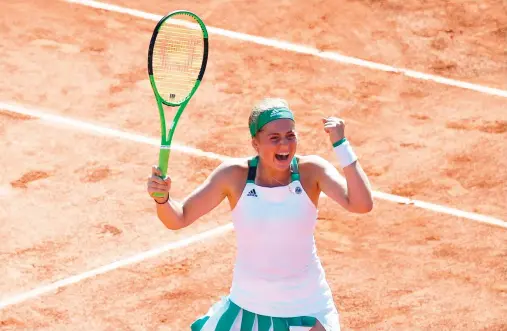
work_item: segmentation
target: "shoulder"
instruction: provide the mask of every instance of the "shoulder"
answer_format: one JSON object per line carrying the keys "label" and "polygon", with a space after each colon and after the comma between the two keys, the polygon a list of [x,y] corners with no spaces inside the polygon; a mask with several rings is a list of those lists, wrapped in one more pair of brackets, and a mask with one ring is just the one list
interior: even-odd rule
{"label": "shoulder", "polygon": [[309,173],[320,172],[330,168],[335,168],[329,161],[320,156],[316,155],[297,155],[298,160],[298,164],[301,172]]}
{"label": "shoulder", "polygon": [[340,173],[337,167],[335,166],[329,161],[320,156],[316,155],[308,155],[304,156],[298,156],[299,163],[299,168],[301,176],[313,180],[311,181],[321,182],[325,180],[330,179],[342,180],[343,177]]}
{"label": "shoulder", "polygon": [[230,158],[225,160],[219,165],[215,168],[212,174],[212,177],[225,181],[229,182],[239,180],[246,176],[248,172],[248,162],[249,158]]}

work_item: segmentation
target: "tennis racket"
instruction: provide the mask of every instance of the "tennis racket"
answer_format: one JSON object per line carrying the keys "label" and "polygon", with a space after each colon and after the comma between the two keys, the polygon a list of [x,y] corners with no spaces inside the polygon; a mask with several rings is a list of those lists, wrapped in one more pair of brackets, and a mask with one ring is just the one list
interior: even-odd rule
{"label": "tennis racket", "polygon": [[[159,167],[161,171],[162,178],[166,177],[171,145],[173,135],[181,115],[199,86],[205,71],[208,57],[208,35],[206,27],[202,20],[192,12],[181,10],[170,13],[162,18],[155,27],[149,46],[148,59],[148,70],[150,82],[154,93],[160,116],[161,130],[161,141],[159,153]],[[178,107],[170,124],[166,126],[166,113],[163,106]],[[155,192],[153,197],[163,197],[163,193]]]}

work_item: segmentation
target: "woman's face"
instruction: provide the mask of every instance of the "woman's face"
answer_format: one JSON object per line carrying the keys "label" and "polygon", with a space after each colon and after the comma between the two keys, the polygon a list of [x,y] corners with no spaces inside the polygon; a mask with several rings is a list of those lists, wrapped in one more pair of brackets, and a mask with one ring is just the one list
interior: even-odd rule
{"label": "woman's face", "polygon": [[264,165],[279,170],[286,170],[290,165],[292,159],[296,153],[297,145],[297,138],[295,130],[295,122],[289,119],[278,119],[267,124],[260,130],[252,140],[252,145],[257,152]]}

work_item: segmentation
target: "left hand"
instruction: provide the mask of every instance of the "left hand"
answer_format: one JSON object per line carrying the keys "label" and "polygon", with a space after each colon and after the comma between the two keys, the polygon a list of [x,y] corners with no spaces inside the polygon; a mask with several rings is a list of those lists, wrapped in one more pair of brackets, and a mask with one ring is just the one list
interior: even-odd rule
{"label": "left hand", "polygon": [[329,135],[330,140],[332,144],[344,138],[345,136],[344,129],[345,131],[345,124],[344,120],[341,119],[336,117],[327,117],[322,119],[322,123],[324,124],[324,128],[325,132]]}

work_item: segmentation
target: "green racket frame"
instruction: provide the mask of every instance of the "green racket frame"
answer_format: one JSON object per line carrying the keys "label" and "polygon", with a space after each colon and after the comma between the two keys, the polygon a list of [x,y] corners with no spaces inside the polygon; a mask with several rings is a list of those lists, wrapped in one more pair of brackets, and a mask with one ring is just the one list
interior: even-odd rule
{"label": "green racket frame", "polygon": [[[200,85],[205,71],[208,58],[208,34],[207,29],[203,21],[195,14],[189,11],[183,10],[178,10],[170,13],[163,17],[158,23],[155,28],[150,42],[148,54],[148,71],[150,83],[154,93],[160,117],[161,129],[161,140],[159,154],[159,166],[161,173],[161,177],[165,178],[167,174],[168,164],[172,140],[175,129],[182,114],[188,103]],[[203,58],[200,71],[195,84],[188,96],[182,101],[178,103],[173,103],[166,100],[159,94],[153,74],[153,66],[152,62],[155,43],[159,30],[164,23],[170,18],[176,15],[182,14],[189,15],[195,19],[201,28],[203,35],[203,43],[204,47]],[[163,105],[174,107],[179,107],[172,121],[171,125],[167,127]],[[164,197],[162,193],[157,192],[152,195],[155,197]]]}

